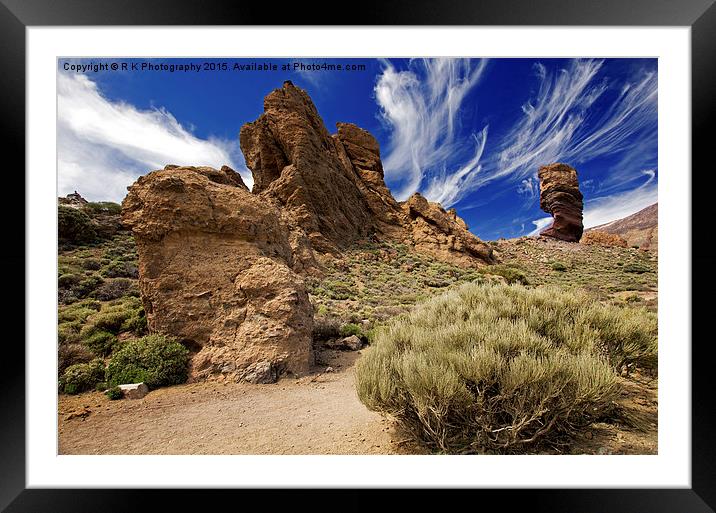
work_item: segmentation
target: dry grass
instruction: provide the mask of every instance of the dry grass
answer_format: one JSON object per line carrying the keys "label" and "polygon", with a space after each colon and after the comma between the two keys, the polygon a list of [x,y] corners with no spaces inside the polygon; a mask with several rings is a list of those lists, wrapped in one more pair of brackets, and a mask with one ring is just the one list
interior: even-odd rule
{"label": "dry grass", "polygon": [[362,402],[371,409],[392,416],[420,442],[441,452],[524,452],[534,446],[567,443],[570,436],[593,422],[610,414],[618,394],[617,371],[635,365],[656,368],[656,317],[645,310],[608,306],[596,302],[584,293],[551,287],[531,289],[516,285],[474,284],[464,285],[418,306],[409,313],[395,318],[376,333],[373,345],[359,362],[356,371],[357,392]]}

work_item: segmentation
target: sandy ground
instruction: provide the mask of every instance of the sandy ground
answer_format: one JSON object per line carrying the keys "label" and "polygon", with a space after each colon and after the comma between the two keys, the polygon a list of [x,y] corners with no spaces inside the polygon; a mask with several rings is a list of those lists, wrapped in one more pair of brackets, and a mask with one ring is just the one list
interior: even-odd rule
{"label": "sandy ground", "polygon": [[153,390],[144,399],[111,401],[103,394],[96,392],[72,396],[60,396],[58,420],[60,454],[380,454],[405,452],[404,445],[391,423],[377,414],[369,411],[360,403],[355,392],[352,365],[361,353],[325,351],[321,358],[336,371],[328,373],[317,373],[298,379],[282,379],[277,384],[255,385],[240,383],[196,383]]}
{"label": "sandy ground", "polygon": [[[322,368],[302,379],[282,379],[277,384],[255,385],[239,383],[194,383],[151,391],[144,399],[111,401],[103,394],[95,392],[71,396],[59,395],[58,422],[60,454],[409,454],[423,451],[406,440],[406,436],[397,430],[392,422],[368,410],[359,402],[354,389],[353,365],[361,352],[324,351],[319,358],[335,371],[321,374]],[[568,452],[582,454],[655,454],[657,450],[657,397],[656,380],[639,376],[624,381],[623,404],[633,413],[640,415],[648,428],[646,432],[623,426],[597,423],[574,443]]]}

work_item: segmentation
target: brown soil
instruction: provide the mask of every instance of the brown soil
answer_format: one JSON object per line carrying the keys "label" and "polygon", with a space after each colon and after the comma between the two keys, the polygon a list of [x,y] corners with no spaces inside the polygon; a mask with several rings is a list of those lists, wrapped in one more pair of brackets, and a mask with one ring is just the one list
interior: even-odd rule
{"label": "brown soil", "polygon": [[143,399],[110,401],[103,393],[95,392],[71,396],[59,395],[58,421],[60,454],[395,454],[416,451],[404,448],[406,444],[388,420],[366,409],[359,401],[355,392],[352,366],[361,353],[326,350],[321,355],[320,359],[335,370],[321,373],[325,367],[310,375],[299,379],[282,379],[277,384],[255,385],[243,383],[195,383],[154,390]]}
{"label": "brown soil", "polygon": [[[276,384],[264,385],[207,382],[182,385],[155,390],[142,399],[111,401],[99,392],[59,397],[58,424],[60,454],[411,454],[425,452],[406,440],[407,436],[396,428],[392,422],[366,409],[355,394],[353,366],[361,352],[326,351],[320,355],[320,361],[333,368],[334,372],[324,372],[323,366],[310,375],[299,379],[283,379]],[[579,437],[567,452],[574,454],[657,454],[657,396],[656,379],[650,380],[642,376],[623,380],[624,392],[620,402],[631,416],[640,416],[647,432],[623,425],[598,423]]]}

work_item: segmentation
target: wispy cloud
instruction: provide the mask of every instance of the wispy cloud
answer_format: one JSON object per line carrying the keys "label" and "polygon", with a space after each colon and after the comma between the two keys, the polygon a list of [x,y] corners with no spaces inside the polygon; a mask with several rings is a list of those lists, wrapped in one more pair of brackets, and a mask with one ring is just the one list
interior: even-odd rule
{"label": "wispy cloud", "polygon": [[[618,82],[599,75],[604,61],[591,59],[573,59],[564,69],[550,70],[540,62],[534,65],[535,94],[522,106],[522,114],[509,130],[487,143],[487,127],[461,138],[458,112],[466,97],[485,74],[486,61],[471,62],[463,59],[428,59],[411,62],[409,69],[400,71],[387,61],[375,87],[376,98],[383,119],[391,130],[387,154],[384,160],[387,181],[400,200],[419,190],[430,199],[450,207],[486,184],[500,180],[499,188],[512,187],[531,204],[538,196],[537,170],[541,165],[561,161],[575,166],[600,157],[621,155],[621,164],[610,170],[608,181],[596,188],[605,192],[623,187],[624,183],[638,179],[642,166],[656,166],[652,158],[656,137],[657,82],[655,72],[646,72]],[[473,142],[471,154],[466,151],[470,138]],[[634,144],[635,135],[640,142]]]}
{"label": "wispy cloud", "polygon": [[586,202],[583,221],[585,228],[588,228],[608,223],[622,218],[637,212],[657,202],[658,196],[658,189],[655,171],[650,169],[641,171],[642,177],[646,177],[645,181],[635,189],[591,199]]}
{"label": "wispy cloud", "polygon": [[549,216],[532,221],[532,224],[536,227],[532,231],[527,234],[527,236],[535,236],[548,227],[552,223],[553,217]]}
{"label": "wispy cloud", "polygon": [[383,160],[387,181],[393,187],[396,197],[402,200],[420,189],[430,200],[439,201],[447,207],[458,201],[473,188],[474,179],[481,169],[479,164],[487,138],[487,127],[472,135],[473,149],[471,157],[465,157],[466,139],[457,137],[459,130],[459,112],[466,95],[479,82],[487,63],[484,59],[473,63],[470,59],[423,59],[411,61],[409,69],[399,71],[387,60],[374,88],[382,119],[392,128],[386,156]]}
{"label": "wispy cloud", "polygon": [[163,109],[141,110],[127,103],[112,101],[103,96],[94,82],[82,75],[69,75],[62,73],[58,77],[58,185],[61,196],[76,189],[88,199],[121,201],[126,194],[126,188],[140,175],[168,164],[221,166],[228,165],[240,172],[247,185],[251,186],[253,181],[243,162],[237,142],[201,139],[182,126],[171,113]]}
{"label": "wispy cloud", "polygon": [[608,90],[617,87],[604,80],[598,80],[597,75],[604,61],[574,59],[567,69],[561,69],[551,73],[540,63],[535,64],[535,72],[539,85],[538,91],[534,97],[522,106],[524,115],[502,139],[503,143],[494,162],[485,165],[485,171],[480,175],[479,186],[499,178],[506,177],[515,182],[536,174],[539,167],[545,164],[560,161],[576,165],[604,155],[612,155],[628,150],[631,136],[646,130],[656,131],[657,81],[654,72],[646,73],[633,82],[621,84],[608,107],[596,118],[590,109]]}

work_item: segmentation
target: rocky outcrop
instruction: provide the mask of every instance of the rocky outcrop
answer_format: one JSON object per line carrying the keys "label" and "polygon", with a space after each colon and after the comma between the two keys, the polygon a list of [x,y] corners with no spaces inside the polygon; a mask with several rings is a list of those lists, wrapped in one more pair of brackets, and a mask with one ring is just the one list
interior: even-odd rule
{"label": "rocky outcrop", "polygon": [[599,231],[617,235],[625,240],[628,246],[656,252],[658,249],[658,204],[656,203],[624,218],[591,228],[585,232],[585,237],[593,231]]}
{"label": "rocky outcrop", "polygon": [[583,196],[579,189],[577,171],[568,165],[560,163],[555,163],[540,168],[538,174],[540,185],[540,208],[553,216],[554,220],[551,226],[540,233],[540,236],[547,236],[570,242],[579,242],[583,232],[582,216],[583,202]]}
{"label": "rocky outcrop", "polygon": [[488,262],[493,261],[492,249],[469,232],[466,223],[459,217],[454,209],[446,211],[437,203],[430,202],[418,193],[414,193],[402,206],[407,218],[406,226],[410,229],[408,235],[411,243],[417,250],[434,256],[440,259],[454,263],[467,264],[477,261]]}
{"label": "rocky outcrop", "polygon": [[586,231],[581,238],[580,243],[588,245],[595,245],[613,247],[627,247],[628,245],[626,240],[622,237],[616,234],[608,233],[604,231],[596,230],[591,231]]}
{"label": "rocky outcrop", "polygon": [[287,80],[282,88],[271,92],[264,100],[264,112],[257,120],[241,127],[240,141],[247,165],[254,175],[254,193],[265,197],[286,213],[287,225],[299,227],[305,232],[312,249],[320,253],[337,252],[358,240],[371,236],[384,240],[403,242],[438,258],[467,265],[474,265],[492,261],[492,249],[468,231],[464,222],[453,212],[448,214],[439,205],[430,203],[418,195],[401,204],[394,199],[384,181],[379,144],[370,133],[350,123],[338,123],[336,135],[329,134],[309,96]]}
{"label": "rocky outcrop", "polygon": [[281,220],[280,212],[261,198],[250,193],[237,173],[227,167],[217,170],[211,168],[168,166],[139,178],[131,187],[123,203],[123,222],[134,232],[139,258],[139,284],[150,330],[175,336],[196,353],[192,359],[190,377],[195,380],[220,373],[240,378],[258,364],[299,374],[306,372],[312,362],[311,343],[312,309],[303,281],[291,268],[293,260],[289,229]]}
{"label": "rocky outcrop", "polygon": [[65,197],[59,197],[57,202],[61,205],[79,209],[83,207],[88,204],[88,201],[81,196],[76,190],[74,193],[70,193]]}
{"label": "rocky outcrop", "polygon": [[253,192],[274,200],[277,207],[285,209],[295,223],[304,230],[313,248],[321,252],[335,252],[368,235],[372,226],[370,212],[364,196],[357,185],[358,177],[341,160],[334,138],[328,133],[313,103],[307,93],[286,81],[282,88],[273,91],[264,99],[264,113],[254,122],[245,124],[240,130],[240,143],[246,162],[254,177]]}
{"label": "rocky outcrop", "polygon": [[311,338],[313,311],[301,276],[320,271],[317,255],[338,254],[359,240],[374,239],[402,243],[449,262],[473,267],[493,260],[491,247],[470,233],[454,210],[447,211],[418,194],[399,204],[385,185],[378,141],[370,133],[350,123],[337,123],[337,133],[331,136],[306,92],[287,82],[266,96],[260,118],[240,128],[240,145],[255,182],[250,192],[237,173],[226,166],[221,168],[168,166],[138,179],[123,202],[123,222],[134,231],[139,257],[139,283],[150,331],[175,336],[194,351],[190,372],[192,380],[224,375],[257,383],[275,380],[282,372],[304,373],[313,362]]}

